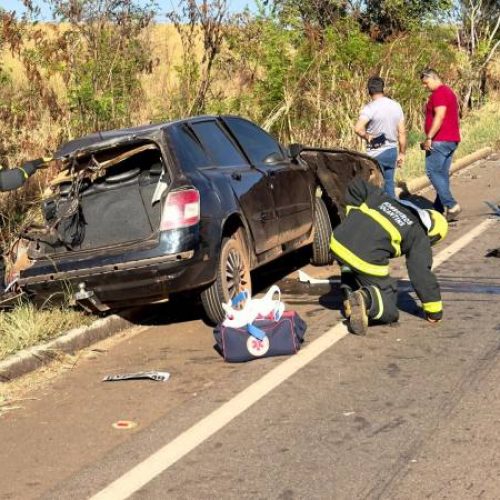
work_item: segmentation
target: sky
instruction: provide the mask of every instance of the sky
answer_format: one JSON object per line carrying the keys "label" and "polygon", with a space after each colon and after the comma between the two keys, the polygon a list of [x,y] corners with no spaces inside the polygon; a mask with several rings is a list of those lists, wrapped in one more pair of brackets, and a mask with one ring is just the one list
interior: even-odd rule
{"label": "sky", "polygon": [[[254,0],[228,0],[228,3],[230,12],[240,12],[248,5],[251,9],[255,4]],[[23,12],[22,0],[0,0],[0,6],[8,11],[14,10],[19,13]],[[173,6],[178,6],[178,0],[156,0],[156,2],[159,6],[160,14],[160,19],[162,18],[161,13],[166,11],[173,10]],[[42,9],[42,20],[50,20],[50,11],[47,9]],[[43,2],[35,2],[35,4],[43,4]]]}

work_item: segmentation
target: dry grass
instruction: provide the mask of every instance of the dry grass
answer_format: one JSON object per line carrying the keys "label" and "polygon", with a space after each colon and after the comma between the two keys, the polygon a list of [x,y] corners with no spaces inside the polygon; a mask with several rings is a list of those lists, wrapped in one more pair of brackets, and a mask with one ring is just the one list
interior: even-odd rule
{"label": "dry grass", "polygon": [[[169,24],[156,24],[149,27],[144,36],[149,42],[151,48],[152,72],[141,75],[140,79],[145,98],[145,102],[136,118],[137,123],[146,123],[156,118],[164,116],[165,110],[170,109],[170,102],[177,92],[178,76],[176,69],[183,61],[183,50],[180,36],[175,27]],[[10,75],[13,87],[18,88],[25,88],[28,84],[25,71],[18,57],[5,50],[0,56],[0,61],[3,68]],[[57,96],[59,104],[64,108],[64,104],[67,99],[67,90],[61,74],[55,73],[48,80],[48,87],[52,89]],[[33,133],[39,134],[40,144],[51,144],[46,138],[60,135],[60,130],[51,129],[49,119],[44,119]],[[202,41],[199,36],[195,48],[195,55],[200,62],[204,54]],[[54,29],[54,25],[48,24],[46,26],[38,25],[50,38],[50,34]]]}
{"label": "dry grass", "polygon": [[10,312],[0,312],[0,360],[4,359],[15,352],[55,338],[73,328],[89,324],[93,318],[78,311],[62,308],[54,308],[38,309],[30,303],[23,303]]}
{"label": "dry grass", "polygon": [[[173,25],[154,25],[146,35],[151,42],[151,57],[154,63],[152,73],[140,75],[144,94],[144,102],[134,120],[135,124],[168,118],[174,110],[173,104],[179,92],[179,78],[177,68],[184,62],[181,38]],[[65,309],[37,309],[29,304],[22,304],[14,312],[0,313],[0,360],[17,351],[56,337],[71,328],[92,322],[92,318],[76,311]],[[322,145],[329,147],[361,147],[352,133],[352,122],[358,111],[358,103],[364,100],[364,80],[360,74],[359,81],[351,82],[353,88],[358,89],[350,101],[348,93],[334,93],[334,81],[329,96],[337,95],[338,101],[327,99],[316,102],[314,92],[308,107],[313,115],[318,110],[318,115],[315,119],[320,134],[322,129],[329,130],[324,124],[340,123],[346,132],[343,137],[328,137],[324,134]],[[8,136],[20,145],[9,159],[11,167],[28,158],[45,156],[59,144],[60,138],[68,135],[63,121],[56,123],[50,118],[50,114],[46,109],[34,127],[25,127]],[[500,97],[496,96],[480,110],[470,114],[462,123],[463,141],[456,154],[457,159],[485,146],[494,146],[500,143]],[[30,214],[24,221],[31,220],[37,216],[33,207],[39,197],[33,193],[40,193],[53,172],[42,172],[33,177],[26,188],[15,193],[0,194],[0,208],[4,226],[3,234],[11,236],[19,232],[21,214]],[[230,67],[221,69],[214,75],[213,88],[215,101],[233,97],[244,98],[247,87],[241,84],[245,75],[232,72]],[[30,85],[20,62],[8,52],[2,52],[1,63],[11,76],[14,98],[16,89],[26,88]],[[402,173],[406,180],[424,174],[424,156],[416,145],[409,150],[406,164]],[[60,74],[50,77],[49,85],[54,91],[61,109],[66,110],[67,92]],[[290,134],[295,141],[308,143],[313,131],[299,127],[293,131],[291,123],[286,123]],[[283,110],[278,106],[267,118],[270,123],[295,105],[292,96],[283,103]],[[491,73],[494,80],[499,81],[500,61],[492,65]],[[195,56],[201,61],[202,55],[202,43],[198,39]],[[251,112],[257,104],[250,102],[241,109]],[[317,99],[322,96],[318,88]],[[48,32],[54,28],[47,25]],[[4,133],[0,123],[0,134]]]}

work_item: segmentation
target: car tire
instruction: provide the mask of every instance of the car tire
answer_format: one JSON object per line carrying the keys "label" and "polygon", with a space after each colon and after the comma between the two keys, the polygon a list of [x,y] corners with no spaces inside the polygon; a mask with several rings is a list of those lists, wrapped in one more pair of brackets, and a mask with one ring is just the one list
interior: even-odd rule
{"label": "car tire", "polygon": [[333,262],[333,257],[329,245],[332,232],[332,228],[330,219],[326,205],[321,198],[315,198],[315,212],[313,226],[314,234],[314,238],[312,246],[312,254],[311,263],[315,265],[327,265]]}
{"label": "car tire", "polygon": [[224,238],[222,242],[217,272],[216,281],[208,288],[201,293],[201,301],[206,314],[209,321],[216,324],[224,320],[225,313],[222,307],[222,302],[228,302],[241,291],[245,289],[251,293],[251,280],[249,259],[244,237],[242,232],[238,231],[229,238]]}

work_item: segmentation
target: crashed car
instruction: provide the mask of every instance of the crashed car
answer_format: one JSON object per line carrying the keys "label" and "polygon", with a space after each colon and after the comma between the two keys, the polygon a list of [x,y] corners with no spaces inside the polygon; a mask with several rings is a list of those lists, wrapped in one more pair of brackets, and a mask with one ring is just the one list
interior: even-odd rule
{"label": "crashed car", "polygon": [[224,314],[221,304],[230,300],[242,289],[251,290],[251,271],[283,255],[309,245],[313,264],[322,265],[330,262],[329,242],[332,226],[343,214],[343,193],[349,180],[357,174],[380,184],[382,179],[377,162],[363,154],[345,150],[307,148],[297,145],[286,148],[254,123],[236,116],[202,116],[155,125],[96,133],[64,144],[53,156],[60,169],[42,200],[43,225],[25,230],[14,248],[9,276],[10,288],[25,293],[39,302],[61,293],[71,294],[78,303],[94,312],[165,301],[183,292],[200,297],[207,316],[212,322],[220,321]]}

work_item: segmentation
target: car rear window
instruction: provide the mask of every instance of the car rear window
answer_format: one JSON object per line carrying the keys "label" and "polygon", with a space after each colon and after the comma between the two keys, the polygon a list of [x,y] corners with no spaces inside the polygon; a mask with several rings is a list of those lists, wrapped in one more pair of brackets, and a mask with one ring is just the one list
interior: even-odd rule
{"label": "car rear window", "polygon": [[209,152],[215,163],[219,166],[237,166],[247,164],[247,162],[243,156],[215,121],[204,121],[200,122],[192,123],[191,126],[198,136],[205,149]]}
{"label": "car rear window", "polygon": [[207,167],[212,163],[198,140],[185,124],[178,126],[174,126],[167,129],[167,133],[169,134],[171,139],[170,143],[170,147],[178,161],[182,169],[186,171],[193,171],[199,168]]}
{"label": "car rear window", "polygon": [[246,120],[232,117],[228,117],[224,119],[240,144],[251,160],[252,164],[260,164],[273,155],[277,158],[284,159],[284,155],[278,142],[274,139],[266,132],[257,126]]}

